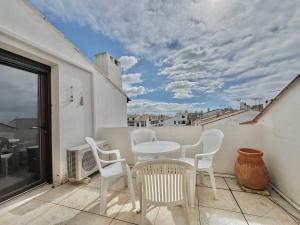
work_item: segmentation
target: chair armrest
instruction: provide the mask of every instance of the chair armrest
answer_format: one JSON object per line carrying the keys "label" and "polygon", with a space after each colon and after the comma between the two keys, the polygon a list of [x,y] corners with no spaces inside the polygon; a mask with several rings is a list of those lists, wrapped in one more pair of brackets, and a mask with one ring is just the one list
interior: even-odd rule
{"label": "chair armrest", "polygon": [[99,159],[101,163],[109,164],[118,163],[116,162],[126,163],[126,160],[124,159],[108,160],[103,160]]}
{"label": "chair armrest", "polygon": [[182,145],[181,148],[181,157],[183,157],[184,159],[186,152],[186,150],[192,149],[198,147],[202,146],[201,145],[201,142],[197,142],[196,144],[190,145]]}
{"label": "chair armrest", "polygon": [[120,150],[116,149],[114,150],[104,150],[106,151],[101,150],[100,153],[106,155],[115,154],[116,155],[116,159],[121,159],[121,157]]}
{"label": "chair armrest", "polygon": [[212,156],[217,152],[213,152],[211,153],[206,153],[196,154],[195,156],[195,160],[199,160],[198,159],[203,157],[204,156]]}

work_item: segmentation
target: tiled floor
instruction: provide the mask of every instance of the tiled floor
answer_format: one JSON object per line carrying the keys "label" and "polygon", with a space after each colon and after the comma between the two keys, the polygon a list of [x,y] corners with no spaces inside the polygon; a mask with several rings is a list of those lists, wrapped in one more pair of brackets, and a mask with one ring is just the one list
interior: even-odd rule
{"label": "tiled floor", "polygon": [[[115,183],[109,192],[109,198],[107,215],[99,215],[99,176],[94,176],[90,184],[66,184],[53,189],[49,184],[36,189],[10,201],[0,205],[0,224],[11,225],[113,225],[139,224],[139,214],[132,210],[127,191],[123,186],[123,181],[121,180]],[[272,193],[272,199],[258,195],[242,192],[235,179],[218,177],[216,179],[218,191],[218,200],[214,200],[210,186],[209,178],[205,177],[203,185],[198,183],[197,189],[197,197],[196,206],[190,209],[190,215],[191,225],[298,225],[296,221],[289,213],[299,217],[299,213],[273,191]],[[158,225],[184,225],[183,213],[180,207],[169,208],[163,207],[158,208],[150,208],[147,214],[147,223]],[[284,209],[278,206],[277,202],[284,206]]]}

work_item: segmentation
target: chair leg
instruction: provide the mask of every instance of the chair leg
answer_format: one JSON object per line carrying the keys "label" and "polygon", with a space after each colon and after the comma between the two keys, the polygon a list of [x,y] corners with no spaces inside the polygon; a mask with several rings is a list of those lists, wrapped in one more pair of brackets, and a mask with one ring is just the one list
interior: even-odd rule
{"label": "chair leg", "polygon": [[210,178],[212,187],[213,188],[214,198],[215,199],[217,199],[217,193],[215,181],[214,174],[212,166],[210,169],[209,167],[209,172],[208,170]]}
{"label": "chair leg", "polygon": [[200,184],[204,184],[204,172],[202,170],[200,173]]}
{"label": "chair leg", "polygon": [[145,225],[146,217],[146,211],[147,209],[145,201],[143,201],[143,198],[140,204],[141,204],[141,214],[140,216],[141,220],[140,218],[141,223],[139,224],[144,225]]}
{"label": "chair leg", "polygon": [[190,224],[189,215],[188,206],[186,202],[184,205],[183,203],[183,207],[182,205],[184,211],[184,215],[185,223],[188,225]]}
{"label": "chair leg", "polygon": [[124,176],[124,186],[125,188],[128,187],[128,180],[127,176]]}
{"label": "chair leg", "polygon": [[194,207],[195,197],[196,180],[196,171],[194,171],[190,173],[189,182],[189,191],[190,203],[191,207]]}
{"label": "chair leg", "polygon": [[100,197],[100,214],[105,215],[106,213],[107,198],[108,182],[105,178],[102,177],[101,180],[101,187],[100,192],[101,190]]}
{"label": "chair leg", "polygon": [[4,177],[8,176],[8,159],[5,159],[1,162],[4,162],[3,165]]}
{"label": "chair leg", "polygon": [[130,194],[131,199],[132,203],[132,208],[135,209],[136,207],[135,193],[134,190],[133,183],[131,175],[131,172],[129,167],[127,164],[126,168],[127,172],[126,170],[127,179],[125,178],[127,180]]}

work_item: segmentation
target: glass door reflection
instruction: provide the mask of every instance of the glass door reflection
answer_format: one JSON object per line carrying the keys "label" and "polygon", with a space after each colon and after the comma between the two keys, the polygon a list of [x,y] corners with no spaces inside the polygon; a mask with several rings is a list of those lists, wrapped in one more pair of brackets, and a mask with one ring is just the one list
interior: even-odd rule
{"label": "glass door reflection", "polygon": [[0,153],[1,157],[0,164],[0,196],[4,196],[38,181],[42,178],[40,141],[41,143],[40,126],[40,75],[30,72],[5,65],[0,64]]}

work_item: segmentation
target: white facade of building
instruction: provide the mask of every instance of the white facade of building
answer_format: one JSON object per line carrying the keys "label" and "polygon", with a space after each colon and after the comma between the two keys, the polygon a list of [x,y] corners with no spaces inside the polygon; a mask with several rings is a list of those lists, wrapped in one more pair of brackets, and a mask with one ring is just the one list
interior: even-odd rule
{"label": "white facade of building", "polygon": [[[114,74],[105,74],[105,72],[112,73],[119,70],[119,67],[114,68],[108,63],[108,67],[101,68],[102,64],[96,66],[80,53],[77,48],[66,39],[62,33],[44,19],[44,17],[27,2],[18,0],[12,0],[8,1],[0,1],[0,48],[39,62],[51,67],[51,71],[52,137],[52,174],[54,183],[61,183],[66,179],[67,169],[67,165],[66,152],[68,148],[84,143],[84,137],[89,136],[94,136],[96,130],[100,127],[123,127],[127,126],[127,97],[122,90],[122,86],[120,82],[121,78]],[[72,102],[67,101],[70,95],[71,86],[75,100]],[[82,95],[85,104],[78,105]],[[104,55],[111,60],[110,56]]]}
{"label": "white facade of building", "polygon": [[188,123],[188,113],[181,113],[177,114],[177,115],[173,117],[163,121],[163,126],[186,126]]}

